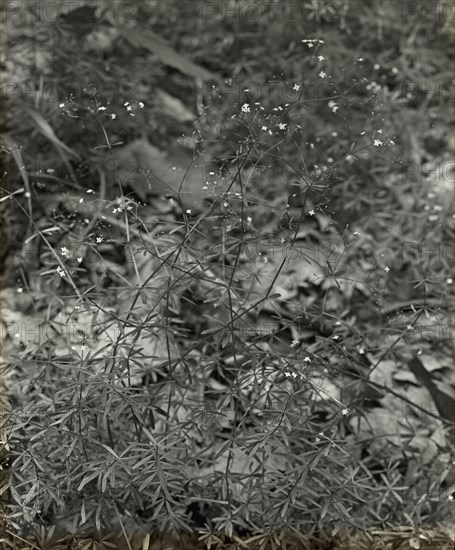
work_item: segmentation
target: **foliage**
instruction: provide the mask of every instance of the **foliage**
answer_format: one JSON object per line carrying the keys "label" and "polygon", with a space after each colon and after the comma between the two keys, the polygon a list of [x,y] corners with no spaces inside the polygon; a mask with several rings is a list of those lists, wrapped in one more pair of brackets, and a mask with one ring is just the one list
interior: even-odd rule
{"label": "foliage", "polygon": [[[11,13],[10,56],[18,72],[7,102],[4,142],[7,180],[2,199],[10,207],[11,260],[8,286],[3,292],[10,343],[10,385],[14,400],[9,439],[12,460],[11,523],[23,535],[54,524],[58,532],[185,532],[200,528],[206,537],[279,530],[447,522],[447,502],[453,491],[452,452],[447,423],[440,423],[429,396],[405,365],[415,353],[439,383],[449,382],[451,343],[448,297],[452,295],[451,214],[446,202],[445,62],[436,55],[443,43],[442,29],[415,14],[403,19],[403,1],[381,10],[375,2],[314,2],[295,23],[270,18],[270,5],[257,17],[202,17],[196,3],[141,2],[132,18],[118,12],[116,2],[99,2],[99,20],[89,9],[79,22],[71,12],[53,21],[42,17],[24,26],[22,11]],[[243,15],[248,3],[238,2],[235,8]],[[33,93],[23,95],[22,79]]]}

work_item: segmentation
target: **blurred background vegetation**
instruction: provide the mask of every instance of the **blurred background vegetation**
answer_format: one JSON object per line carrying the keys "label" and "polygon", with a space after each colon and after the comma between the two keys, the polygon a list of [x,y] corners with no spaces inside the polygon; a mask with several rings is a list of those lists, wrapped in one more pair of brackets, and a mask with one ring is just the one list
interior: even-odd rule
{"label": "blurred background vegetation", "polygon": [[[216,252],[200,262],[242,298],[242,307],[271,294],[269,309],[255,302],[249,320],[256,330],[232,339],[234,306],[222,295],[198,294],[199,279],[171,290],[159,327],[179,350],[174,356],[167,337],[165,351],[138,350],[139,328],[126,356],[146,364],[154,354],[181,358],[183,387],[193,387],[193,369],[204,371],[204,406],[211,419],[201,421],[193,401],[170,391],[175,371],[154,364],[139,384],[107,389],[87,375],[90,360],[68,348],[56,353],[55,338],[13,340],[8,374],[16,408],[37,407],[41,414],[31,419],[20,414],[11,431],[13,473],[13,522],[29,528],[61,522],[61,528],[81,531],[127,523],[177,530],[205,526],[230,533],[291,525],[301,529],[314,525],[389,525],[446,522],[454,481],[447,465],[453,456],[449,439],[433,415],[423,417],[421,408],[403,416],[412,428],[398,435],[404,404],[425,403],[437,413],[429,392],[406,368],[406,361],[416,353],[441,387],[451,393],[453,326],[453,133],[453,4],[449,2],[324,0],[286,3],[239,1],[184,2],[142,0],[136,3],[103,0],[60,4],[43,1],[10,3],[7,12],[2,65],[3,99],[2,133],[4,150],[3,227],[8,233],[4,300],[13,315],[13,325],[44,318],[59,335],[58,315],[70,318],[83,295],[101,315],[121,301],[122,284],[134,288],[133,276],[152,277],[152,268],[125,267],[124,251],[141,230],[144,257],[155,257],[143,242],[145,233],[165,250],[171,245],[161,236],[182,235],[182,250],[193,255],[212,244]],[[238,189],[243,187],[235,174],[252,170],[243,203],[224,190],[214,200],[198,203],[200,212],[169,207],[166,197],[153,197],[139,184],[120,186],[105,156],[119,149],[124,163],[140,161],[150,169],[162,158],[181,169],[202,157]],[[75,415],[88,416],[80,425],[130,464],[117,483],[105,476],[107,453],[91,441],[83,451],[81,440],[60,432]],[[298,242],[301,250],[322,250],[321,265],[306,267],[303,258],[282,270],[273,247]],[[276,408],[291,395],[298,414],[264,437],[265,420],[249,406]],[[81,206],[92,192],[110,209],[130,210],[124,226]],[[63,250],[76,241],[85,249],[84,261],[71,263],[71,284],[61,275]],[[139,434],[144,427],[160,441],[164,469],[155,488],[158,457],[147,463],[149,448]],[[168,390],[186,415],[171,414],[159,397]],[[94,412],[98,403],[117,409],[106,427]],[[131,301],[108,322],[127,323],[137,303]],[[262,459],[262,472],[251,474],[245,454]],[[150,322],[146,292],[141,294],[142,310],[134,317]],[[314,398],[315,377],[326,384],[326,397]],[[216,421],[213,410],[235,409],[233,418]],[[121,333],[102,367],[107,369],[125,335]],[[63,378],[69,385],[58,393],[60,406],[51,405]],[[251,256],[239,268],[247,237]],[[407,487],[406,497],[396,496],[392,485]],[[331,435],[321,452],[319,432]],[[191,464],[192,474],[182,480],[183,465]],[[51,430],[47,413],[60,415]],[[306,360],[316,371],[301,374]],[[421,478],[430,480],[422,499]],[[287,380],[269,377],[271,367]],[[261,253],[276,269],[264,268]],[[216,315],[209,300],[222,306]],[[119,508],[113,521],[112,501]]]}

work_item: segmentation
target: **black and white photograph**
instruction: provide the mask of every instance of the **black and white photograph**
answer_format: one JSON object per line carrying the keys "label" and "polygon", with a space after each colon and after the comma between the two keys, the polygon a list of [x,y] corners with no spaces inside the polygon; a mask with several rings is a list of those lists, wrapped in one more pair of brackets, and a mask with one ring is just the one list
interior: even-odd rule
{"label": "black and white photograph", "polygon": [[453,550],[455,539],[455,373],[454,369],[455,141],[455,0],[3,0],[0,5],[1,66],[0,149],[0,550]]}

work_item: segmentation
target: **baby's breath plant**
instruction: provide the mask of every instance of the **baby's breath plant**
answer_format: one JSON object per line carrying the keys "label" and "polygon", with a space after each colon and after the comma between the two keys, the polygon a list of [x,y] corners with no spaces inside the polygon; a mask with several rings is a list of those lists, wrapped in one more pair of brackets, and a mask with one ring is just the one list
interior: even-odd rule
{"label": "baby's breath plant", "polygon": [[[8,204],[25,238],[12,243],[10,278],[6,289],[10,380],[13,408],[9,428],[11,469],[10,529],[23,536],[55,525],[56,533],[183,532],[199,529],[209,541],[220,531],[229,535],[267,531],[445,521],[451,449],[437,415],[401,389],[415,383],[402,373],[411,354],[435,354],[445,367],[448,339],[418,335],[423,320],[444,325],[449,315],[442,302],[450,293],[450,259],[443,248],[435,263],[434,248],[449,216],[431,166],[418,177],[424,149],[402,129],[413,116],[421,124],[428,122],[423,107],[403,92],[414,57],[376,58],[375,43],[383,41],[389,27],[371,18],[373,7],[339,1],[336,21],[327,2],[295,25],[266,27],[262,44],[238,36],[243,27],[227,21],[208,23],[206,35],[192,41],[187,23],[177,20],[188,58],[185,65],[176,51],[164,57],[138,20],[123,22],[143,46],[135,48],[114,23],[114,4],[101,1],[101,28],[76,32],[64,22],[39,21],[37,38],[27,37],[43,54],[41,70],[26,59],[22,67],[37,91],[33,101],[17,94],[7,98],[11,114],[6,121],[7,182],[0,200]],[[168,90],[185,87],[186,102],[197,105],[193,122],[181,117],[174,126],[156,107],[154,92],[165,80]],[[170,171],[181,174],[165,192],[157,193],[153,162],[138,170],[140,151],[175,150]],[[183,13],[196,17],[189,6],[143,3],[140,16],[157,27]],[[226,42],[214,42],[210,71],[221,75],[217,84],[190,80],[221,28],[226,31]],[[184,202],[188,159],[203,165],[197,204],[190,208]],[[58,97],[47,97],[38,91],[45,82],[57,83]],[[442,117],[429,97],[423,101],[440,124]],[[443,137],[427,128],[427,141],[433,144]],[[394,23],[391,39],[398,48],[401,33]],[[228,43],[240,53],[240,60],[227,56]],[[359,31],[361,49],[352,44],[352,30]],[[421,452],[425,436],[430,442],[432,455]],[[42,36],[50,36],[60,48],[48,47]],[[67,82],[78,83],[77,91],[64,89]],[[192,145],[182,154],[177,141]],[[428,483],[423,489],[418,482],[423,473]]]}

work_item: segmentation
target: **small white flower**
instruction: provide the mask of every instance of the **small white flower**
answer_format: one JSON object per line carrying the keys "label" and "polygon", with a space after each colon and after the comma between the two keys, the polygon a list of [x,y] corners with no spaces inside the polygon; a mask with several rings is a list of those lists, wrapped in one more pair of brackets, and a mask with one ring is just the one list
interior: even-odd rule
{"label": "small white flower", "polygon": [[281,242],[280,240],[281,244],[283,244],[287,241],[283,238],[281,238]]}
{"label": "small white flower", "polygon": [[96,239],[96,243],[99,244],[103,241],[103,237],[97,237]]}
{"label": "small white flower", "polygon": [[383,142],[380,140],[374,140],[374,146],[377,147],[383,146]]}
{"label": "small white flower", "polygon": [[321,62],[326,59],[325,58],[325,57],[321,55],[319,57],[318,55],[318,60]]}
{"label": "small white flower", "polygon": [[380,129],[376,131],[378,132],[376,133],[382,134],[383,133],[382,129]]}
{"label": "small white flower", "polygon": [[414,329],[414,327],[412,325],[408,324],[406,328],[407,331],[413,331]]}
{"label": "small white flower", "polygon": [[309,363],[311,362],[311,358],[308,356],[306,356],[303,360],[304,362]]}
{"label": "small white flower", "polygon": [[89,189],[85,192],[88,194],[94,194],[94,191],[91,189]]}
{"label": "small white flower", "polygon": [[56,270],[57,272],[60,276],[60,277],[64,277],[65,273],[63,269],[59,266]]}
{"label": "small white flower", "polygon": [[310,210],[308,214],[311,216],[314,216],[315,215],[315,211],[314,210]]}
{"label": "small white flower", "polygon": [[252,217],[248,216],[247,219],[247,223],[250,224],[252,223]]}
{"label": "small white flower", "polygon": [[365,59],[361,57],[359,58],[358,59],[359,62],[363,62],[364,60]]}
{"label": "small white flower", "polygon": [[324,71],[321,71],[318,75],[321,79],[325,79],[327,75],[326,74]]}
{"label": "small white flower", "polygon": [[132,106],[130,105],[129,104],[126,108],[127,112],[133,111],[132,110]]}
{"label": "small white flower", "polygon": [[385,272],[386,270],[387,274],[390,270],[390,269],[387,265],[384,269]]}
{"label": "small white flower", "polygon": [[285,130],[287,126],[287,124],[285,123],[279,123],[279,129],[281,130]]}
{"label": "small white flower", "polygon": [[299,91],[300,89],[300,85],[298,84],[294,84],[293,89],[295,91]]}
{"label": "small white flower", "polygon": [[295,347],[299,344],[299,340],[297,339],[293,339],[292,344],[291,342],[290,347],[294,348]]}
{"label": "small white flower", "polygon": [[21,287],[20,286],[17,290],[18,293],[23,293],[23,288]]}
{"label": "small white flower", "polygon": [[110,117],[111,115],[111,119],[114,119],[112,120],[116,119],[117,115],[115,114],[111,114]]}
{"label": "small white flower", "polygon": [[192,210],[191,212],[191,209],[187,209],[186,212],[186,214],[191,214]]}
{"label": "small white flower", "polygon": [[263,127],[261,128],[263,131],[267,131],[269,129],[265,126],[261,126]]}
{"label": "small white flower", "polygon": [[341,412],[343,416],[345,416],[349,414],[350,412],[349,408],[344,408]]}
{"label": "small white flower", "polygon": [[80,204],[84,203],[84,198],[80,198],[79,201]]}
{"label": "small white flower", "polygon": [[67,257],[68,257],[69,253],[69,251],[67,247],[61,247],[61,255]]}
{"label": "small white flower", "polygon": [[82,263],[83,259],[82,257],[78,257],[77,260],[77,261],[79,264]]}
{"label": "small white flower", "polygon": [[144,104],[141,100],[138,104],[141,109],[144,108]]}
{"label": "small white flower", "polygon": [[248,113],[249,111],[250,113],[250,107],[248,103],[245,103],[242,107],[242,112]]}

